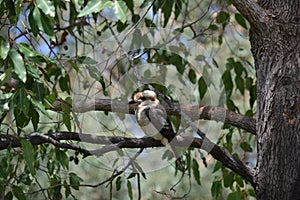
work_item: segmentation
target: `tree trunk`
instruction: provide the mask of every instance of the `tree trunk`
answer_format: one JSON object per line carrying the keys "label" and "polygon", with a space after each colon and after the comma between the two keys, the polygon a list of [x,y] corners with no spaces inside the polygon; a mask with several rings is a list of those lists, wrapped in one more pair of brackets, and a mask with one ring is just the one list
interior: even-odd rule
{"label": "tree trunk", "polygon": [[281,200],[286,199],[291,200],[300,199],[300,94],[300,4],[299,0],[257,0],[259,5],[268,12],[270,18],[265,19],[267,22],[264,27],[252,27],[250,34],[251,48],[255,61],[257,80],[257,149],[258,153],[257,172],[255,179],[256,185],[257,199],[266,200]]}

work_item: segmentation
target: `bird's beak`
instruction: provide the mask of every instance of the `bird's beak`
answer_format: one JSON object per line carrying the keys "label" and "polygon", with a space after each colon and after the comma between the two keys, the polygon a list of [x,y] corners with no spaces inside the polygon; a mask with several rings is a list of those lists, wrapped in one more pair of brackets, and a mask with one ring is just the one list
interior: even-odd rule
{"label": "bird's beak", "polygon": [[137,100],[131,100],[130,102],[129,100],[129,105],[136,106],[138,106],[141,102]]}

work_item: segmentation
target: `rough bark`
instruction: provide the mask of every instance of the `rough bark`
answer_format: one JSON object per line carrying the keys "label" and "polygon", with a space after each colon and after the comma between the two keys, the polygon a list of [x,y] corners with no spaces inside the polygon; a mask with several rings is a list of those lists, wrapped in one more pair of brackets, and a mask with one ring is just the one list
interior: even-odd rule
{"label": "rough bark", "polygon": [[300,127],[300,55],[300,33],[299,29],[300,5],[299,1],[289,0],[261,0],[257,2],[271,17],[266,20],[264,28],[256,27],[252,27],[250,34],[250,40],[253,54],[255,61],[257,80],[257,139],[258,157],[257,164],[256,185],[257,199],[269,200],[280,200],[287,199],[291,200],[300,199]]}
{"label": "rough bark", "polygon": [[257,3],[253,0],[231,0],[234,5],[247,19],[251,26],[250,35],[251,49],[254,57],[257,77],[257,146],[258,156],[255,180],[256,186],[257,199],[266,200],[279,200],[286,199],[291,200],[300,199],[300,101],[300,10],[300,0],[258,0]]}

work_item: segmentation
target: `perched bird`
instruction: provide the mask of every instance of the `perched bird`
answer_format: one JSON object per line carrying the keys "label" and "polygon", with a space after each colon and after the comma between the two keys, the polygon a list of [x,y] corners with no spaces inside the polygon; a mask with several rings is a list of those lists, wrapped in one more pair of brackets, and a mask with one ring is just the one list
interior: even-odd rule
{"label": "perched bird", "polygon": [[172,139],[173,140],[177,141],[176,137],[176,133],[175,133],[170,121],[164,108],[160,103],[157,97],[156,93],[150,90],[144,90],[146,91],[136,93],[133,100],[128,103],[132,105],[136,108],[135,111],[137,121],[141,128],[142,128],[146,135],[160,141],[166,146],[169,146],[174,155],[176,159],[176,162],[179,168],[183,169],[183,166],[179,156],[175,148],[171,143]]}

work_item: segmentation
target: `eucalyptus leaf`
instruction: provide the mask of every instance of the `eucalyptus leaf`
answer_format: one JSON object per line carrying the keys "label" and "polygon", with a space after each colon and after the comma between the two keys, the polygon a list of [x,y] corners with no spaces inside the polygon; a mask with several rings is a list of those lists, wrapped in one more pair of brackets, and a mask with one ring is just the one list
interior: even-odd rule
{"label": "eucalyptus leaf", "polygon": [[50,17],[55,17],[55,8],[53,2],[54,1],[46,0],[36,0],[36,3],[39,8],[47,15],[52,16]]}
{"label": "eucalyptus leaf", "polygon": [[9,43],[2,37],[0,37],[0,56],[2,59],[6,59],[7,56],[9,51],[10,47]]}
{"label": "eucalyptus leaf", "polygon": [[21,143],[23,151],[23,156],[27,165],[29,169],[31,174],[34,176],[36,173],[36,171],[34,167],[35,158],[34,155],[35,151],[33,145],[28,140],[24,139],[20,141],[22,142]]}
{"label": "eucalyptus leaf", "polygon": [[113,3],[111,1],[105,0],[92,0],[88,1],[87,5],[81,10],[77,17],[82,17],[88,15],[92,13],[96,13],[100,11],[104,8],[107,7],[112,7]]}
{"label": "eucalyptus leaf", "polygon": [[32,47],[25,43],[18,43],[18,46],[21,53],[28,57],[34,57],[40,55],[32,49]]}
{"label": "eucalyptus leaf", "polygon": [[25,83],[27,79],[26,75],[27,75],[23,60],[22,56],[15,50],[13,49],[12,48],[9,52],[9,56],[10,60],[13,65],[14,72],[17,74],[21,81]]}
{"label": "eucalyptus leaf", "polygon": [[113,9],[116,16],[122,23],[125,23],[126,21],[126,16],[127,12],[126,9],[126,5],[124,1],[115,1],[113,5]]}

